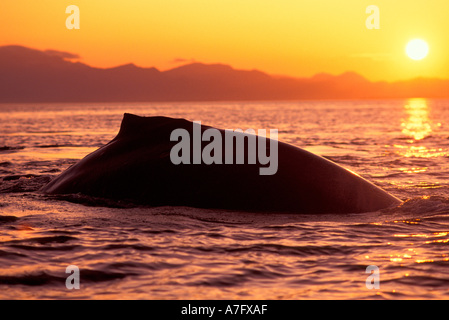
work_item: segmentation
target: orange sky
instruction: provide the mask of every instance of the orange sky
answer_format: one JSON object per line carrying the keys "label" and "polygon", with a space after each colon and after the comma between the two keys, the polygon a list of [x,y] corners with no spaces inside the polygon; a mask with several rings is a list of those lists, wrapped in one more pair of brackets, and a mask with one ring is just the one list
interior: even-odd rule
{"label": "orange sky", "polygon": [[[144,67],[154,66],[161,70],[173,68],[183,61],[195,61],[207,63],[225,63],[239,69],[257,69],[273,74],[307,77],[322,72],[337,74],[347,71],[355,71],[371,80],[385,80],[389,81],[412,78],[419,76],[449,78],[449,0],[369,0],[156,0],[135,0],[129,1],[107,0],[3,0],[0,4],[0,45],[17,44],[39,49],[54,49],[80,54],[82,62],[99,67],[111,67],[131,62]],[[428,57],[420,61],[414,61],[405,56],[405,46],[412,38],[421,38],[428,42],[430,49]],[[380,12],[380,30],[368,30],[364,24],[368,16],[365,12],[367,5],[378,5]],[[65,12],[66,7],[73,4],[80,8],[80,30],[68,30],[64,22],[68,16]]]}

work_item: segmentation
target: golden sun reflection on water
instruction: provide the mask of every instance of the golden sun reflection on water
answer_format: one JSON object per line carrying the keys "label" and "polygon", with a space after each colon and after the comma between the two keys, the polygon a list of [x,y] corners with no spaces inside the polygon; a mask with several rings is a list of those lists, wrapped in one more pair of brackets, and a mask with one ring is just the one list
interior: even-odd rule
{"label": "golden sun reflection on water", "polygon": [[[436,147],[430,147],[423,145],[422,140],[430,136],[432,134],[434,126],[441,126],[441,123],[433,124],[429,116],[429,112],[428,100],[421,98],[416,98],[412,99],[409,99],[404,106],[405,112],[408,117],[401,124],[403,134],[404,134],[411,139],[406,140],[406,144],[397,144],[393,146],[398,149],[398,153],[406,157],[428,158],[439,157],[443,157],[447,156],[447,150]],[[405,168],[405,172],[414,173],[423,172],[427,171],[427,168]]]}
{"label": "golden sun reflection on water", "polygon": [[[382,260],[396,263],[402,267],[406,265],[413,265],[425,264],[429,265],[435,263],[440,263],[438,264],[449,262],[449,254],[442,252],[439,250],[431,250],[436,246],[442,246],[449,244],[449,231],[434,231],[434,232],[422,230],[421,232],[405,233],[394,233],[392,237],[396,238],[391,242],[388,242],[387,245],[392,245],[392,242],[399,242],[405,244],[402,250],[393,250],[388,254],[379,256]],[[392,224],[403,224],[420,225],[423,219],[417,218],[396,220],[387,220],[383,222],[370,223],[377,226]],[[403,276],[407,277],[411,275],[418,275],[420,270],[416,268],[415,272],[408,272]],[[372,256],[365,256],[366,259],[376,259],[375,254]]]}
{"label": "golden sun reflection on water", "polygon": [[408,119],[402,123],[403,130],[402,131],[403,133],[417,141],[421,140],[430,135],[432,128],[429,117],[429,110],[428,105],[426,99],[410,99],[405,106],[405,110],[408,115]]}

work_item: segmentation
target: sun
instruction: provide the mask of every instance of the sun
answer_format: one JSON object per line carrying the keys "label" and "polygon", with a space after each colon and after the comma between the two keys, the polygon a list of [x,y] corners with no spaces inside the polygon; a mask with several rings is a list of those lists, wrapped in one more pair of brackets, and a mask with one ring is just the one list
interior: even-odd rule
{"label": "sun", "polygon": [[406,47],[406,53],[408,57],[414,60],[420,60],[424,59],[427,55],[429,51],[429,48],[427,44],[424,40],[419,39],[416,39],[409,41]]}

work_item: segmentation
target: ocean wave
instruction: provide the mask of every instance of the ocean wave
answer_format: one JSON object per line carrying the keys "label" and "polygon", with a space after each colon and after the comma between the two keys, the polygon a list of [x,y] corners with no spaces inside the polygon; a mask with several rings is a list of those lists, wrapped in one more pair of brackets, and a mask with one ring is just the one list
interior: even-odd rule
{"label": "ocean wave", "polygon": [[0,148],[0,153],[5,153],[16,152],[16,151],[25,149],[25,147],[21,146],[3,146],[1,147]]}
{"label": "ocean wave", "polygon": [[238,245],[240,246],[222,247],[207,247],[209,246],[196,247],[195,250],[205,252],[212,252],[216,253],[221,252],[227,254],[234,254],[253,253],[258,252],[266,254],[273,254],[281,256],[293,256],[297,257],[318,256],[345,255],[353,253],[355,248],[348,246],[322,245],[291,246],[272,243],[261,243],[247,246]]}
{"label": "ocean wave", "polygon": [[10,193],[33,192],[38,190],[50,181],[52,177],[47,175],[23,174],[21,175],[12,175],[3,177],[0,181],[0,193]]}
{"label": "ocean wave", "polygon": [[12,163],[8,161],[4,161],[6,162],[0,162],[0,167],[8,167],[12,166]]}
{"label": "ocean wave", "polygon": [[17,258],[23,258],[27,257],[27,255],[16,252],[12,252],[5,250],[0,250],[0,258],[14,259]]}
{"label": "ocean wave", "polygon": [[56,236],[38,237],[24,239],[16,240],[12,240],[8,242],[11,243],[16,243],[20,244],[27,243],[33,244],[44,245],[56,243],[65,243],[69,241],[76,240],[77,240],[77,238],[72,236],[60,235]]}
{"label": "ocean wave", "polygon": [[57,276],[44,272],[37,272],[29,274],[28,273],[22,274],[4,275],[0,275],[0,285],[14,285],[37,286],[42,286],[52,284],[63,284],[66,280],[66,276],[60,275],[62,276]]}
{"label": "ocean wave", "polygon": [[[15,216],[4,216],[0,215],[0,223],[5,223],[14,222],[18,220],[19,220],[19,218]],[[0,207],[5,206],[7,205],[4,205],[0,204]]]}
{"label": "ocean wave", "polygon": [[75,194],[64,194],[44,195],[45,198],[51,200],[56,200],[65,201],[92,207],[99,207],[120,208],[133,208],[140,207],[139,205],[125,200],[117,200],[90,196],[79,193]]}
{"label": "ocean wave", "polygon": [[449,199],[445,197],[437,196],[424,196],[408,199],[396,208],[383,210],[386,212],[398,213],[403,212],[408,213],[413,215],[441,213],[449,213]]}
{"label": "ocean wave", "polygon": [[[68,275],[64,272],[58,273],[47,271],[38,271],[40,272],[35,272],[19,274],[5,275],[0,275],[0,285],[13,285],[36,286],[58,285],[65,286],[66,280]],[[125,278],[128,274],[117,272],[104,271],[92,269],[82,269],[80,272],[80,276],[82,283],[94,283],[117,280]]]}
{"label": "ocean wave", "polygon": [[445,278],[435,277],[437,276],[413,275],[409,275],[407,276],[403,276],[390,279],[383,280],[382,282],[386,284],[399,284],[414,287],[421,287],[419,288],[426,287],[434,288],[436,289],[440,287],[447,287],[449,284],[449,279]]}

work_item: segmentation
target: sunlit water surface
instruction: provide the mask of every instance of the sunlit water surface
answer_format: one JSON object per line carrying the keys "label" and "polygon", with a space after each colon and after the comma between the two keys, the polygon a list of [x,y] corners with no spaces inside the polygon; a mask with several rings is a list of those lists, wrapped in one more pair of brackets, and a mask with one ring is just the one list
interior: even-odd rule
{"label": "sunlit water surface", "polygon": [[[0,299],[335,299],[449,299],[449,163],[449,100],[410,99],[385,101],[326,101],[251,103],[69,104],[0,105]],[[95,206],[80,195],[62,199],[41,195],[36,191],[54,177],[86,155],[112,139],[117,134],[124,111],[145,116],[159,115],[185,118],[221,128],[278,129],[280,140],[322,155],[359,174],[405,201],[401,206],[378,212],[343,215],[266,214],[180,207],[138,208],[112,208],[105,202]],[[80,289],[67,290],[65,270],[71,264],[80,269]],[[379,267],[380,288],[368,289],[366,268],[371,265]],[[250,187],[252,181],[241,181]]]}

